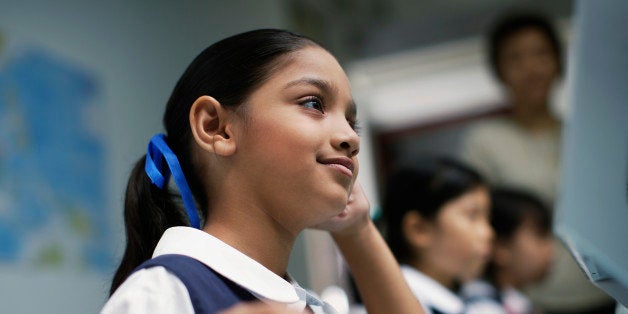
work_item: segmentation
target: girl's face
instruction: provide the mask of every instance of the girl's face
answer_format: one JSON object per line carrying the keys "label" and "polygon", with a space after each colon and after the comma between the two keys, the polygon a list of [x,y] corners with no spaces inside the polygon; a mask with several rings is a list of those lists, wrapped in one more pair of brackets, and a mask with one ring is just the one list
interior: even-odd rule
{"label": "girl's face", "polygon": [[512,278],[514,283],[520,288],[540,281],[546,276],[550,269],[553,259],[554,247],[555,243],[551,233],[543,233],[538,230],[531,219],[527,219],[517,230],[514,234],[511,240],[502,243],[498,242],[495,246],[496,254],[501,254],[501,260],[497,261],[500,271],[508,272],[509,278]]}
{"label": "girl's face", "polygon": [[498,61],[498,64],[502,77],[504,83],[512,97],[526,104],[541,104],[545,105],[548,99],[553,82],[558,76],[558,66],[555,53],[547,37],[539,30],[535,28],[529,28],[520,31],[507,40],[502,44],[500,57]]}
{"label": "girl's face", "polygon": [[483,268],[489,256],[493,232],[489,222],[490,201],[488,191],[482,186],[466,193],[444,205],[440,210],[435,220],[431,224],[428,244],[421,253],[423,263],[436,280],[447,286],[457,281],[466,281],[478,275]]}
{"label": "girl's face", "polygon": [[250,203],[260,207],[270,217],[288,231],[295,233],[329,219],[342,212],[347,203],[349,194],[358,172],[357,153],[359,149],[360,140],[355,128],[356,109],[351,95],[349,81],[341,67],[331,54],[319,47],[307,47],[289,55],[286,60],[272,76],[249,96],[245,104],[240,126],[235,130],[238,146],[233,157],[242,176],[242,195],[251,198]]}

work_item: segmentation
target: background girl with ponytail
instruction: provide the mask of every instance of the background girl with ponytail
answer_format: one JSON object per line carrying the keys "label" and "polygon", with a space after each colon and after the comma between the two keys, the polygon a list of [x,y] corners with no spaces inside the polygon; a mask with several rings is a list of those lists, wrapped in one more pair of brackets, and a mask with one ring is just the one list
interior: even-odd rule
{"label": "background girl with ponytail", "polygon": [[[359,137],[356,131],[356,110],[345,73],[332,55],[310,39],[282,30],[257,30],[229,37],[205,49],[189,66],[178,82],[168,102],[164,117],[165,134],[151,138],[147,155],[137,162],[129,180],[125,199],[126,250],[111,286],[111,296],[101,312],[108,313],[212,313],[229,308],[243,312],[250,310],[241,302],[263,300],[254,309],[335,312],[332,308],[292,282],[286,272],[290,252],[298,234],[306,228],[317,228],[329,231],[350,266],[368,311],[374,313],[421,313],[420,305],[409,290],[392,255],[368,216],[369,205],[356,179],[358,168]],[[169,187],[170,176],[179,192]]]}

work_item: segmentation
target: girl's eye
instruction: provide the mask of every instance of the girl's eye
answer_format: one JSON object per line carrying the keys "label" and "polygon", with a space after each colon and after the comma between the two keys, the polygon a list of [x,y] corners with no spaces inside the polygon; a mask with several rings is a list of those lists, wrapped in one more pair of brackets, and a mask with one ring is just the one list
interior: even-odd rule
{"label": "girl's eye", "polygon": [[300,101],[299,104],[304,107],[320,111],[320,112],[324,113],[324,108],[322,103],[320,99],[316,97],[312,96],[313,97],[309,97],[304,100]]}

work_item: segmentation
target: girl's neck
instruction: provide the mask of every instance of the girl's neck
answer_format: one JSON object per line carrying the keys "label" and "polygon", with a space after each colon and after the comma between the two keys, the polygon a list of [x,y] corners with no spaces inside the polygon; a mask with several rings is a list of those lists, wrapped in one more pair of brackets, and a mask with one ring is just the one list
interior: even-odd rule
{"label": "girl's neck", "polygon": [[256,211],[243,208],[228,208],[224,210],[215,210],[218,208],[214,207],[210,211],[211,215],[208,220],[203,230],[219,239],[258,262],[279,276],[285,278],[290,254],[297,236],[295,236],[274,224],[272,220],[265,219],[256,215]]}
{"label": "girl's neck", "polygon": [[494,283],[499,290],[502,290],[510,287],[518,289],[522,286],[521,282],[514,277],[514,276],[507,271],[503,270],[496,270],[494,278]]}
{"label": "girl's neck", "polygon": [[417,269],[427,276],[433,279],[448,289],[452,291],[456,288],[456,281],[454,277],[447,274],[443,272],[436,267],[433,267],[424,263],[414,262],[416,263],[410,263],[411,266]]}

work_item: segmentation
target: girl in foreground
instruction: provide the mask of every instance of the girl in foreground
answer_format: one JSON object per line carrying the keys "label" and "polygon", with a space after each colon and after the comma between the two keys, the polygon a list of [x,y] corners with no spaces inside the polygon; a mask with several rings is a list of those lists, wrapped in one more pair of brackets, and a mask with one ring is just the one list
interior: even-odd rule
{"label": "girl in foreground", "polygon": [[[416,313],[422,311],[420,305],[412,295],[392,255],[368,216],[368,202],[357,182],[359,139],[356,129],[356,111],[347,77],[334,57],[310,39],[283,30],[256,30],[229,37],[205,49],[189,66],[178,82],[168,102],[163,121],[166,134],[153,137],[146,156],[138,160],[129,180],[125,202],[126,250],[112,283],[111,295],[102,313],[212,313],[229,308],[234,312],[289,310],[319,312],[334,312],[333,308],[318,300],[291,280],[286,272],[289,256],[297,236],[302,230],[313,227],[329,231],[350,266],[369,313]],[[186,211],[181,209],[167,184],[171,174],[180,193]],[[248,307],[240,302],[262,300],[273,305],[254,304]]]}

